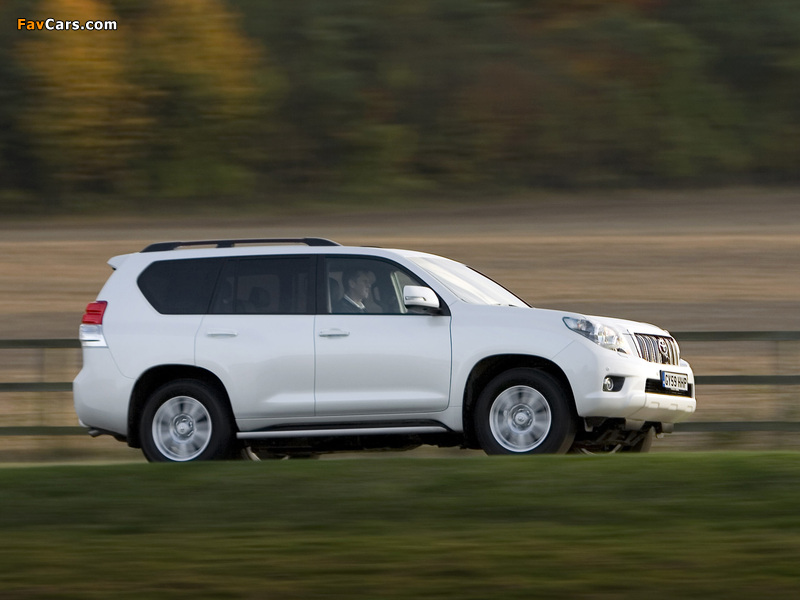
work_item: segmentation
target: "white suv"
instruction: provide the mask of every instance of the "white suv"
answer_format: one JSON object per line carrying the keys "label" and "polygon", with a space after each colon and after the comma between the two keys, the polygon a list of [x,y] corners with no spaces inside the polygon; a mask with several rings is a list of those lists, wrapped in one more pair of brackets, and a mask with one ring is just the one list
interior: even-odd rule
{"label": "white suv", "polygon": [[80,330],[84,365],[73,385],[77,415],[91,435],[109,434],[142,450],[150,461],[185,461],[236,457],[297,457],[342,450],[411,448],[423,444],[480,448],[490,454],[646,451],[654,437],[695,412],[694,375],[668,332],[647,324],[532,308],[503,287],[459,262],[421,252],[344,246],[319,238],[163,242],[108,261],[114,271],[95,302],[88,305]]}

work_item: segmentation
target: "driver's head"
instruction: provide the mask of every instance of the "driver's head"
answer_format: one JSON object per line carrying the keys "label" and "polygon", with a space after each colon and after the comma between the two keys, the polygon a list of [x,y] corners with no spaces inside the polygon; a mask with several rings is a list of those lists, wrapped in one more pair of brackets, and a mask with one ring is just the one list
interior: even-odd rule
{"label": "driver's head", "polygon": [[368,271],[361,269],[349,269],[343,273],[343,284],[345,292],[349,298],[358,302],[362,301],[369,297],[371,287],[373,279],[371,275]]}

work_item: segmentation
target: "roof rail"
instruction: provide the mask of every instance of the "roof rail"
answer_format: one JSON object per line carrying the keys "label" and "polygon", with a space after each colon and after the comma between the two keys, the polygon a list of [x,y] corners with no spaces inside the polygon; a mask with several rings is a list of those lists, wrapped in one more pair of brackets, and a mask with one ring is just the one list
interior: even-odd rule
{"label": "roof rail", "polygon": [[181,247],[200,246],[215,246],[218,248],[230,248],[240,244],[304,244],[308,246],[341,246],[336,242],[322,238],[307,237],[305,238],[263,238],[241,239],[207,240],[162,242],[151,244],[144,248],[141,252],[151,252],[170,251]]}

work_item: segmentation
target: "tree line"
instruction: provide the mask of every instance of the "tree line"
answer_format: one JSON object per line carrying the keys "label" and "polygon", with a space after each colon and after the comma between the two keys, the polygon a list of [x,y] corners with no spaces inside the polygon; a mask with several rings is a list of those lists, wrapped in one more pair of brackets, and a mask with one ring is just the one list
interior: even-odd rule
{"label": "tree line", "polygon": [[[0,210],[5,213],[80,210],[84,207],[158,206],[168,202],[218,202],[220,198],[247,198],[266,205],[299,194],[374,196],[571,188],[797,182],[800,144],[800,4],[786,0],[423,0],[169,0],[7,0],[0,8]],[[30,31],[16,27],[19,20],[117,21],[114,31]]]}

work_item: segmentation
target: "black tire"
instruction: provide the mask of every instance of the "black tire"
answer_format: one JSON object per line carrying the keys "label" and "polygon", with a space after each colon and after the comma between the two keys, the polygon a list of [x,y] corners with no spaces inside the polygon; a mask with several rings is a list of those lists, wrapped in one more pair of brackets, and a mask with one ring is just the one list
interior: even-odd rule
{"label": "black tire", "polygon": [[587,454],[591,456],[602,456],[608,454],[615,454],[639,452],[649,452],[656,437],[656,431],[651,426],[647,431],[641,432],[641,437],[632,444],[624,442],[610,442],[605,444],[601,444],[594,442],[590,439],[576,440],[573,446],[569,449],[570,454]]}
{"label": "black tire", "polygon": [[148,399],[141,417],[139,432],[143,453],[149,462],[177,462],[230,459],[237,447],[232,416],[215,388],[199,380],[185,379],[171,382],[157,389]]}
{"label": "black tire", "polygon": [[570,453],[592,455],[603,455],[619,453],[646,453],[650,451],[655,437],[655,429],[651,427],[642,436],[638,441],[631,445],[618,444],[594,445],[584,443],[578,443],[570,449]]}
{"label": "black tire", "polygon": [[623,450],[624,452],[641,453],[646,453],[650,451],[656,436],[655,429],[651,427],[639,442]]}
{"label": "black tire", "polygon": [[546,373],[532,368],[515,368],[498,375],[484,388],[479,397],[473,414],[475,429],[481,448],[488,454],[509,454],[516,455],[565,453],[570,447],[575,437],[576,425],[568,398],[556,380]]}

